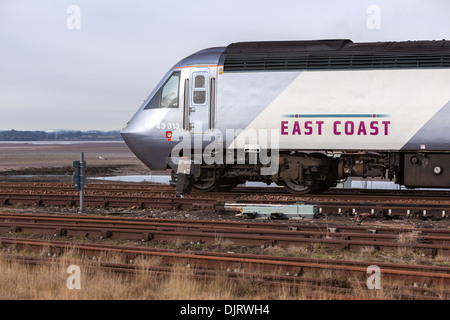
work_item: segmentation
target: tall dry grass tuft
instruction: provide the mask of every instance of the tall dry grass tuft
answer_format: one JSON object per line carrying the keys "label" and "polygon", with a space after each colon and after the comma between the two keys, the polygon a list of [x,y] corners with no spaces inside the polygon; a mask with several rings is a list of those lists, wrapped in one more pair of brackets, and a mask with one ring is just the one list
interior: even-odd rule
{"label": "tall dry grass tuft", "polygon": [[392,298],[389,293],[384,290],[383,286],[379,289],[369,289],[367,285],[367,281],[366,277],[358,277],[357,275],[353,275],[348,278],[349,287],[354,291],[355,296],[364,299],[374,299],[389,300]]}
{"label": "tall dry grass tuft", "polygon": [[413,232],[404,233],[400,233],[397,238],[397,242],[400,244],[415,244],[419,243],[419,238],[420,232],[418,231],[411,231]]}
{"label": "tall dry grass tuft", "polygon": [[224,251],[230,251],[235,247],[235,243],[230,240],[225,240],[220,234],[216,234],[216,236],[214,244],[219,247]]}
{"label": "tall dry grass tuft", "polygon": [[255,285],[249,280],[245,278],[239,279],[235,281],[230,280],[226,271],[216,270],[216,274],[213,278],[206,280],[195,276],[194,270],[183,265],[177,265],[166,280],[161,282],[156,299],[169,300],[182,300],[186,299],[191,300],[224,300],[247,299],[265,299],[268,295],[273,293]]}
{"label": "tall dry grass tuft", "polygon": [[266,254],[274,256],[286,256],[287,254],[287,249],[284,248],[279,246],[270,246],[264,249],[264,250]]}
{"label": "tall dry grass tuft", "polygon": [[441,255],[443,254],[439,252],[434,258],[435,263],[442,266],[450,266],[450,256],[446,255]]}
{"label": "tall dry grass tuft", "polygon": [[378,252],[377,248],[373,246],[365,246],[361,248],[359,252],[359,256],[357,258],[364,261],[367,260],[375,258],[377,256]]}
{"label": "tall dry grass tuft", "polygon": [[306,246],[302,246],[290,245],[286,250],[288,255],[290,255],[294,257],[301,257],[306,256],[309,254],[308,250]]}
{"label": "tall dry grass tuft", "polygon": [[420,243],[419,242],[419,232],[417,231],[411,231],[413,232],[403,233],[399,234],[397,238],[397,243],[398,243],[402,246],[399,246],[397,251],[398,255],[405,257],[406,256],[410,256],[414,254],[414,247],[413,249],[414,244]]}

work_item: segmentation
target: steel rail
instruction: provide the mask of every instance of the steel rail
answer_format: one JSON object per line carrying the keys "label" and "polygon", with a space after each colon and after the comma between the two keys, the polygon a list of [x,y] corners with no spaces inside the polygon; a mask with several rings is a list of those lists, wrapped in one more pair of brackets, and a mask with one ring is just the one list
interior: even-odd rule
{"label": "steel rail", "polygon": [[429,255],[434,256],[438,254],[446,256],[450,256],[450,247],[448,238],[440,237],[428,237],[435,240],[439,244],[419,243],[400,243],[396,241],[396,237],[388,235],[348,233],[329,233],[323,234],[318,232],[291,230],[280,230],[224,227],[212,229],[204,226],[189,226],[177,225],[175,221],[170,225],[155,225],[143,224],[136,220],[133,225],[128,222],[122,223],[108,224],[108,219],[103,219],[78,220],[72,217],[60,218],[46,218],[46,222],[39,222],[39,217],[34,218],[32,222],[21,221],[20,217],[16,217],[14,221],[7,221],[13,219],[9,214],[0,221],[0,231],[14,233],[21,232],[45,234],[56,236],[77,236],[93,238],[109,238],[148,241],[174,241],[181,240],[199,243],[214,243],[229,241],[237,245],[250,246],[278,246],[283,247],[319,244],[332,248],[343,249],[359,249],[367,247],[373,247],[377,249],[404,249],[419,250]]}
{"label": "steel rail", "polygon": [[[209,198],[187,198],[165,197],[160,196],[156,197],[135,196],[97,195],[85,195],[85,205],[92,207],[137,207],[142,209],[147,208],[161,208],[177,210],[186,209],[184,210],[197,209],[212,209],[221,203],[217,200]],[[0,193],[0,204],[6,205],[15,204],[26,204],[39,206],[44,205],[57,205],[71,207],[79,205],[79,195],[61,195],[55,194],[51,195],[45,194],[16,194]]]}
{"label": "steel rail", "polygon": [[[405,196],[407,199],[424,200],[431,200],[429,199],[448,201],[450,195],[450,191],[432,190],[398,190],[376,189],[339,189],[333,188],[324,193],[318,194],[305,195],[300,197],[332,197],[335,198],[353,196],[351,197],[368,198],[374,199],[378,197],[383,200],[391,200],[400,199]],[[164,184],[148,183],[136,183],[132,184],[124,183],[91,183],[86,185],[86,191],[103,191],[126,192],[140,192],[153,193],[166,192],[175,193],[173,187]],[[0,182],[0,189],[31,190],[46,190],[73,191],[73,186],[69,184],[57,183],[28,183],[24,182],[18,183]],[[281,188],[253,187],[243,186],[239,186],[231,192],[215,192],[207,193],[216,196],[222,194],[226,195],[255,194],[261,193],[276,194],[293,197],[299,197],[298,195],[293,195]],[[204,193],[193,191],[193,194],[200,194],[204,196]]]}
{"label": "steel rail", "polygon": [[[203,268],[222,268],[222,270],[233,270],[241,272],[245,271],[272,272],[283,272],[300,276],[308,272],[317,274],[324,271],[335,272],[364,278],[367,274],[367,268],[347,265],[337,264],[331,260],[326,264],[291,261],[246,258],[229,256],[212,256],[202,252],[201,254],[185,253],[178,253],[163,251],[154,251],[143,248],[132,248],[121,246],[106,246],[95,244],[75,243],[71,243],[56,241],[44,241],[7,238],[0,238],[0,245],[3,247],[13,246],[15,248],[25,248],[29,249],[40,250],[44,247],[56,254],[60,254],[64,251],[69,249],[76,250],[88,256],[98,256],[104,254],[116,254],[123,255],[128,259],[134,259],[138,256],[153,257],[160,257],[164,263],[174,264],[180,262],[192,268],[200,267]],[[438,290],[446,290],[450,281],[450,274],[446,273],[432,272],[427,272],[381,268],[381,273],[385,279],[395,279],[404,281],[408,281],[412,284],[417,282],[426,283],[428,288],[434,288]]]}
{"label": "steel rail", "polygon": [[[339,287],[339,283],[331,283],[325,279],[318,279],[294,276],[287,276],[227,271],[226,273],[208,269],[193,269],[192,274],[182,273],[177,274],[192,279],[215,281],[219,275],[220,278],[224,276],[229,280],[239,284],[243,281],[249,282],[254,285],[287,289],[304,289],[311,290],[303,294],[310,298],[324,298],[318,296],[325,293],[327,298],[351,300],[360,299],[360,300],[375,299],[366,297],[358,297],[355,289]],[[141,274],[145,272],[162,277],[177,275],[173,267],[155,266],[137,266],[133,264],[115,263],[97,261],[95,264],[77,261],[78,266],[90,268],[96,267],[109,272],[132,274]],[[389,294],[395,299],[422,300],[433,300],[440,298],[450,297],[450,290],[442,290],[438,291],[425,287],[416,287],[396,285],[395,286],[385,285],[384,290],[389,290]],[[46,258],[31,256],[25,256],[14,255],[0,257],[1,261],[6,261],[10,263],[17,263],[30,265],[49,266],[56,262],[55,258]],[[364,287],[364,280],[356,285]]]}
{"label": "steel rail", "polygon": [[430,238],[437,238],[437,239],[450,237],[450,229],[446,228],[428,228],[382,227],[374,225],[357,226],[352,224],[348,225],[329,222],[323,222],[319,220],[315,220],[311,222],[284,221],[268,222],[256,222],[252,220],[236,221],[191,220],[187,219],[141,218],[114,216],[101,216],[64,214],[58,213],[52,214],[0,213],[0,221],[11,222],[15,221],[32,222],[53,222],[64,221],[64,223],[71,223],[76,224],[80,222],[90,224],[100,224],[104,226],[127,225],[131,227],[136,225],[141,226],[172,227],[216,229],[263,229],[263,232],[270,232],[267,230],[276,230],[292,232],[294,231],[315,232],[324,235],[336,233],[341,234],[347,233],[360,234],[387,235],[397,235],[407,233],[416,233],[419,238],[423,237],[425,241]]}
{"label": "steel rail", "polygon": [[[9,232],[15,232],[22,228],[21,223],[31,231],[42,227],[49,229],[48,234],[59,235],[67,235],[67,229],[72,231],[71,227],[79,228],[84,231],[78,233],[83,236],[87,235],[86,228],[97,231],[97,233],[106,238],[109,228],[117,228],[119,233],[128,231],[137,235],[136,239],[143,240],[140,235],[156,230],[165,232],[170,231],[178,231],[189,232],[189,230],[196,231],[200,231],[208,233],[213,228],[214,232],[227,231],[233,231],[234,234],[242,233],[263,235],[267,230],[271,234],[276,234],[277,229],[271,228],[275,225],[279,226],[282,233],[286,231],[292,235],[298,235],[297,228],[294,229],[295,231],[284,229],[289,226],[281,224],[268,224],[268,228],[264,228],[267,224],[259,223],[251,223],[240,225],[240,223],[230,222],[234,226],[230,227],[228,222],[193,221],[158,219],[115,218],[101,217],[55,215],[9,214],[0,214],[0,224],[5,223],[4,225]],[[435,266],[424,266],[423,268],[427,270],[431,268],[437,270]],[[321,234],[322,238],[328,237],[329,232]],[[450,271],[450,268],[442,268],[438,270]],[[386,229],[392,231],[396,234],[399,230]],[[110,237],[114,234],[110,231],[109,235]],[[98,230],[94,227],[102,227]],[[450,233],[450,230],[444,230],[448,233]],[[68,229],[64,228],[67,223]],[[396,267],[391,264],[390,267]],[[361,232],[365,231],[361,228]]]}
{"label": "steel rail", "polygon": [[[423,201],[428,201],[432,200],[436,205],[442,202],[449,204],[450,191],[437,193],[437,194],[426,191],[421,191],[422,195],[415,195],[408,192],[396,190],[386,190],[386,192],[378,190],[362,192],[362,190],[342,190],[338,189],[322,194],[314,194],[299,196],[286,193],[281,190],[271,188],[249,187],[239,187],[239,191],[202,193],[193,191],[191,197],[236,199],[240,196],[246,196],[252,194],[268,194],[272,196],[277,195],[287,198],[288,201],[293,200],[309,199],[313,198],[317,201],[330,198],[357,201],[373,201],[377,200],[382,201],[402,201],[406,200]],[[150,194],[163,194],[175,196],[175,192],[173,188],[169,186],[156,184],[130,185],[125,188],[120,184],[88,184],[85,191],[94,195],[99,192],[118,193],[131,193]],[[70,194],[77,194],[72,185],[64,184],[38,184],[34,183],[30,184],[25,183],[15,184],[0,183],[0,189],[4,191],[35,191],[66,192]]]}
{"label": "steel rail", "polygon": [[[364,196],[331,194],[300,196],[284,195],[279,198],[269,198],[246,200],[247,193],[193,193],[190,197],[182,199],[175,197],[175,192],[170,186],[158,185],[142,185],[139,189],[132,185],[131,189],[124,190],[121,184],[112,185],[108,184],[96,184],[86,187],[88,205],[96,207],[128,207],[178,209],[207,209],[226,210],[227,201],[235,201],[235,208],[249,203],[262,204],[292,204],[298,201],[308,204],[316,205],[321,214],[355,215],[365,213],[374,216],[392,216],[397,215],[409,217],[437,217],[442,218],[447,217],[450,205],[450,198],[442,198],[442,201],[432,200],[427,196],[425,204],[417,199],[413,200],[410,195],[405,197],[374,194]],[[0,204],[62,205],[67,206],[76,206],[79,202],[77,192],[69,185],[62,184],[52,185],[42,184],[34,185],[24,184],[15,185],[0,183]],[[255,187],[240,187],[244,190],[255,190]],[[65,189],[66,195],[52,193],[62,193]],[[347,201],[336,201],[343,198]],[[24,194],[25,190],[32,191]],[[404,203],[406,199],[409,203]]]}
{"label": "steel rail", "polygon": [[[310,263],[326,265],[333,264],[337,264],[347,266],[354,266],[363,268],[367,268],[368,265],[376,265],[388,269],[408,270],[414,272],[433,272],[450,274],[450,267],[444,266],[438,266],[390,263],[375,261],[362,261],[335,259],[311,258],[298,257],[276,256],[252,254],[213,252],[209,252],[193,250],[189,250],[188,253],[194,255],[217,257],[227,257],[247,259],[260,260],[286,261],[291,262]],[[143,249],[147,253],[152,253],[156,254],[161,253],[175,254],[186,253],[186,251],[172,249],[168,249],[145,247],[134,247],[103,244],[89,244],[92,246],[98,248],[103,248],[107,249],[111,248],[116,249]],[[31,239],[38,243],[55,243],[59,244],[63,243],[70,247],[73,243],[73,247],[77,247],[77,244],[72,242],[51,240],[48,242],[44,240]],[[16,243],[16,240],[20,242],[26,242],[30,239],[6,238],[0,238],[5,240],[5,242],[0,241],[0,243]],[[127,255],[128,259],[136,259],[137,255]],[[57,254],[61,253],[60,251],[56,251]]]}
{"label": "steel rail", "polygon": [[55,230],[60,229],[59,234],[67,234],[67,230],[74,225],[80,228],[100,227],[105,230],[112,229],[132,229],[141,234],[146,232],[169,231],[177,232],[182,231],[187,233],[194,231],[206,233],[213,232],[221,235],[236,234],[256,234],[260,236],[292,236],[317,239],[330,238],[349,240],[389,241],[397,242],[402,234],[414,235],[413,240],[418,243],[439,244],[450,244],[450,229],[434,230],[446,236],[436,236],[431,234],[425,229],[415,231],[407,230],[384,229],[384,233],[380,233],[377,228],[346,231],[328,226],[325,230],[305,228],[301,225],[291,226],[285,226],[278,224],[278,228],[266,227],[266,225],[257,223],[242,225],[238,223],[217,223],[205,221],[182,221],[151,219],[138,219],[134,218],[122,219],[103,217],[47,215],[0,214],[1,230],[10,229],[8,230],[27,229],[41,226]]}
{"label": "steel rail", "polygon": [[[124,208],[131,207],[143,209],[148,208],[159,208],[173,210],[179,210],[206,209],[220,211],[226,210],[226,203],[223,199],[192,197],[182,198],[162,196],[143,196],[105,195],[101,196],[87,195],[85,197],[86,206],[108,208],[106,207]],[[335,202],[301,202],[304,204],[312,204],[317,206],[320,214],[349,215],[355,216],[364,213],[368,213],[372,217],[382,216],[387,217],[395,215],[419,217],[433,217],[443,218],[448,216],[449,206],[441,204],[416,204],[382,203],[378,202],[370,203],[366,202],[362,203],[343,202],[339,203]],[[0,193],[0,204],[7,205],[37,205],[35,206],[47,205],[73,207],[78,205],[79,200],[77,195],[20,194],[4,193]],[[251,204],[296,204],[290,200],[258,199],[260,200],[251,199],[253,200],[243,200],[231,205],[237,211],[239,206]]]}

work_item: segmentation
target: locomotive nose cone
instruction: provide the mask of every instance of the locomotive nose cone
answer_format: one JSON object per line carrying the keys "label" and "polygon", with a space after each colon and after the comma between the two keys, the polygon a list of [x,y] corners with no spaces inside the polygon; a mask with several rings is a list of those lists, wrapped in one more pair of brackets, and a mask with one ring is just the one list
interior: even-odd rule
{"label": "locomotive nose cone", "polygon": [[166,159],[171,153],[173,145],[169,142],[165,135],[166,133],[156,129],[156,125],[154,123],[156,118],[158,122],[159,117],[155,117],[154,114],[146,113],[138,113],[120,132],[122,138],[129,148],[135,155],[139,159],[150,169],[155,170],[165,170],[167,167]]}
{"label": "locomotive nose cone", "polygon": [[128,124],[120,131],[120,134],[124,141],[125,141],[125,143],[128,138],[130,134],[129,130],[128,129],[130,123],[126,123]]}
{"label": "locomotive nose cone", "polygon": [[123,139],[133,152],[132,146],[137,140],[141,140],[146,133],[146,129],[145,122],[148,121],[148,117],[141,111],[138,111],[133,117],[126,125],[121,131],[120,133]]}
{"label": "locomotive nose cone", "polygon": [[128,124],[120,131],[120,134],[125,143],[129,146],[129,143],[132,138],[132,134],[128,128],[129,128],[130,123],[126,123]]}
{"label": "locomotive nose cone", "polygon": [[124,141],[128,147],[138,159],[140,159],[146,166],[150,168],[151,160],[152,160],[152,156],[148,154],[152,147],[151,141],[147,140],[145,135],[141,133],[128,130],[124,129],[120,133]]}
{"label": "locomotive nose cone", "polygon": [[139,150],[143,148],[143,147],[144,146],[140,145],[143,137],[142,130],[140,130],[136,127],[134,119],[127,123],[127,125],[121,130],[120,134],[122,138],[132,152],[139,157],[138,154],[140,153]]}
{"label": "locomotive nose cone", "polygon": [[129,148],[134,154],[138,155],[145,146],[142,142],[143,142],[145,135],[133,125],[131,120],[131,122],[129,122],[125,128],[121,130],[120,134],[122,138]]}

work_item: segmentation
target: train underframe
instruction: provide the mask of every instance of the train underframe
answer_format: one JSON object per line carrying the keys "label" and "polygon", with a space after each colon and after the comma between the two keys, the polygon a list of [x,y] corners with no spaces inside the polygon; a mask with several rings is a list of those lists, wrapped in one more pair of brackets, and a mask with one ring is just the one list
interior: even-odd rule
{"label": "train underframe", "polygon": [[[319,152],[308,153],[304,152],[279,152],[278,161],[278,169],[270,175],[261,175],[262,169],[267,169],[271,164],[263,165],[258,161],[250,161],[255,155],[247,154],[241,164],[205,164],[195,164],[194,160],[190,159],[192,164],[190,172],[192,187],[198,191],[208,192],[213,190],[226,191],[234,189],[238,185],[250,181],[258,181],[270,184],[275,183],[286,188],[290,192],[296,194],[319,193],[335,186],[349,177],[370,178],[382,178],[410,188],[450,188],[450,153],[440,152],[349,152],[336,155]],[[180,171],[178,166],[167,160],[173,170],[172,185],[176,185]]]}

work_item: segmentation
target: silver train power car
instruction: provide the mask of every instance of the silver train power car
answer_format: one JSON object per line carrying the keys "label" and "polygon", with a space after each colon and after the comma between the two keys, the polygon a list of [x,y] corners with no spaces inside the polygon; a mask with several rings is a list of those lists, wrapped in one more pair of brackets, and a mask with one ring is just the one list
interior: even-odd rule
{"label": "silver train power car", "polygon": [[422,41],[354,43],[350,40],[321,40],[315,41],[257,42],[234,43],[226,47],[210,48],[191,55],[174,66],[165,76],[121,133],[124,140],[137,157],[152,170],[173,168],[175,181],[181,165],[188,168],[193,187],[199,190],[232,189],[238,184],[250,180],[283,185],[292,193],[304,193],[324,190],[349,177],[379,177],[394,180],[398,184],[413,188],[420,187],[436,188],[450,187],[450,126],[450,41]]}

